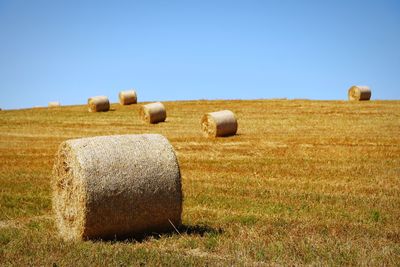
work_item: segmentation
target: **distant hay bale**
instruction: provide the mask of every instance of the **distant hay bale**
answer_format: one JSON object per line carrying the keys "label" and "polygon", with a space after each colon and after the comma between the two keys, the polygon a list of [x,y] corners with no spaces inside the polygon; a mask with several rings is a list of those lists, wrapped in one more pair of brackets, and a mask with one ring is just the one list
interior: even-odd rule
{"label": "distant hay bale", "polygon": [[140,116],[145,122],[152,123],[156,123],[165,121],[166,117],[166,110],[163,104],[159,102],[155,102],[157,103],[153,103],[147,104],[142,106],[140,110],[139,109]]}
{"label": "distant hay bale", "polygon": [[49,102],[48,105],[48,107],[60,107],[61,106],[60,102],[56,101],[52,101],[54,102]]}
{"label": "distant hay bale", "polygon": [[89,112],[96,112],[107,111],[110,109],[110,105],[108,97],[104,96],[96,96],[88,99],[88,108]]}
{"label": "distant hay bale", "polygon": [[201,120],[202,129],[205,136],[210,137],[221,137],[235,135],[237,131],[238,125],[237,120],[233,112],[229,110],[224,110],[220,111],[204,114]]}
{"label": "distant hay bale", "polygon": [[182,202],[181,179],[179,167],[173,148],[164,136],[156,134],[144,134],[142,135],[127,135],[105,136],[68,140],[61,144],[57,153],[53,170],[52,186],[53,198],[52,202],[56,225],[62,238],[66,240],[73,240],[103,238],[104,239],[142,236],[147,233],[159,233],[173,230],[173,227],[179,227],[181,223]]}
{"label": "distant hay bale", "polygon": [[119,101],[121,105],[125,105],[136,104],[137,102],[137,95],[135,90],[130,90],[126,91],[121,91],[119,94]]}
{"label": "distant hay bale", "polygon": [[348,93],[348,99],[351,101],[357,101],[366,100],[370,100],[371,96],[371,89],[367,86],[353,86],[349,88]]}

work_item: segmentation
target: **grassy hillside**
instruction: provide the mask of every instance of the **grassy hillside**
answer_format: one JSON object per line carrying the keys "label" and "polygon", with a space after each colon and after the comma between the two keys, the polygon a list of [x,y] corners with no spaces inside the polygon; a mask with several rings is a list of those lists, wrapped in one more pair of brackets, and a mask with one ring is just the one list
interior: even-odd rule
{"label": "grassy hillside", "polygon": [[[202,265],[232,265],[293,264],[400,265],[400,101],[348,102],[344,101],[266,100],[250,101],[200,101],[166,102],[168,122],[148,126],[138,119],[138,105],[126,106],[112,105],[112,111],[105,113],[88,113],[86,106],[0,111],[0,265],[50,265],[54,263],[60,266],[101,265],[175,264]],[[150,237],[144,240],[69,242],[64,242],[57,237],[51,214],[51,193],[49,184],[54,155],[59,144],[66,139],[100,135],[127,134],[134,133],[160,133],[166,136],[175,148],[181,167],[184,197],[183,226],[179,233]],[[202,113],[228,108],[237,114],[239,125],[238,135],[229,138],[207,139],[202,136],[199,123]]]}

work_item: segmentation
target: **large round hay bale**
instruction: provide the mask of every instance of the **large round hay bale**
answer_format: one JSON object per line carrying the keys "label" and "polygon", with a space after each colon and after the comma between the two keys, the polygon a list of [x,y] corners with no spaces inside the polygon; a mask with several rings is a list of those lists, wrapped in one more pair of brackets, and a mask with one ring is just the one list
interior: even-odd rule
{"label": "large round hay bale", "polygon": [[139,109],[140,116],[145,122],[150,123],[156,123],[165,121],[166,117],[166,110],[163,104],[159,102],[155,102],[157,103],[153,103],[147,104],[142,106],[140,110]]}
{"label": "large round hay bale", "polygon": [[110,108],[110,103],[108,97],[104,96],[96,96],[88,99],[88,108],[89,112],[97,112],[108,111]]}
{"label": "large round hay bale", "polygon": [[61,106],[60,102],[56,101],[52,101],[54,102],[49,102],[48,105],[48,107],[60,107]]}
{"label": "large round hay bale", "polygon": [[121,105],[125,105],[136,104],[137,102],[137,95],[135,90],[129,90],[125,91],[121,91],[119,94],[119,101]]}
{"label": "large round hay bale", "polygon": [[352,101],[369,100],[370,100],[371,96],[371,89],[367,86],[353,86],[349,88],[348,93],[348,99]]}
{"label": "large round hay bale", "polygon": [[235,135],[237,131],[238,125],[235,115],[232,111],[228,110],[224,110],[220,111],[204,114],[201,120],[202,129],[205,136],[210,137],[221,137]]}
{"label": "large round hay bale", "polygon": [[149,233],[159,233],[172,230],[181,224],[182,201],[181,180],[178,162],[172,147],[166,138],[157,134],[144,134],[142,135],[126,135],[106,136],[67,140],[60,145],[56,158],[53,173],[52,185],[53,195],[53,209],[55,213],[55,221],[61,237],[67,240],[91,239],[100,238],[106,239],[113,238],[137,237]]}

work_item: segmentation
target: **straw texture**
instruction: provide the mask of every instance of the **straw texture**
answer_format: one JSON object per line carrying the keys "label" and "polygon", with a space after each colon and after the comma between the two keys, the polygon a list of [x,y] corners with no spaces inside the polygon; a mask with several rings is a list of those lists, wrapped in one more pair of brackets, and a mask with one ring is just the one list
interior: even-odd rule
{"label": "straw texture", "polygon": [[52,101],[54,102],[49,102],[48,105],[48,107],[60,107],[61,106],[60,102],[56,101]]}
{"label": "straw texture", "polygon": [[96,112],[107,111],[110,109],[110,105],[108,97],[104,96],[96,96],[88,99],[88,108],[89,112]]}
{"label": "straw texture", "polygon": [[201,120],[202,129],[205,136],[210,137],[221,137],[235,135],[237,131],[238,125],[236,118],[233,112],[229,110],[224,110],[220,111],[204,114]]}
{"label": "straw texture", "polygon": [[147,104],[142,106],[140,110],[139,109],[140,116],[145,122],[150,123],[155,123],[162,122],[166,120],[166,110],[163,104],[159,102],[155,102],[157,103],[153,103]]}
{"label": "straw texture", "polygon": [[367,86],[353,86],[349,88],[348,93],[348,99],[351,101],[370,100],[371,96],[371,89]]}
{"label": "straw texture", "polygon": [[52,182],[53,198],[53,209],[55,213],[57,227],[61,236],[67,240],[74,240],[98,238],[133,237],[148,233],[169,231],[181,224],[182,201],[181,180],[178,162],[172,147],[166,138],[157,134],[145,134],[141,135],[126,135],[106,136],[69,140],[62,143],[59,148],[54,165]]}
{"label": "straw texture", "polygon": [[137,102],[137,95],[135,90],[130,90],[126,91],[121,91],[119,94],[119,101],[121,105],[127,105],[136,104]]}

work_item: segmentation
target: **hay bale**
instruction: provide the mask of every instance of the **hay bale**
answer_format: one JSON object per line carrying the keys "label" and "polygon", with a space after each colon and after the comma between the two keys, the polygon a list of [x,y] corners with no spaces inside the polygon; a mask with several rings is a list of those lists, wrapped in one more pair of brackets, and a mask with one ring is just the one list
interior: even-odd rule
{"label": "hay bale", "polygon": [[165,121],[166,117],[166,110],[163,104],[159,102],[155,102],[157,103],[152,103],[144,105],[143,105],[139,111],[140,114],[139,114],[142,119],[143,120],[148,123],[156,123]]}
{"label": "hay bale", "polygon": [[234,113],[229,110],[223,110],[221,111],[213,112],[204,114],[201,120],[202,129],[205,136],[210,137],[221,137],[235,135],[238,127],[237,120]]}
{"label": "hay bale", "polygon": [[107,111],[110,109],[110,105],[108,97],[104,96],[96,96],[88,99],[88,108],[89,112],[96,112]]}
{"label": "hay bale", "polygon": [[351,101],[357,101],[366,100],[370,100],[371,96],[371,89],[367,86],[353,86],[349,88],[348,93],[348,99]]}
{"label": "hay bale", "polygon": [[174,230],[172,224],[177,228],[181,223],[182,202],[181,179],[179,167],[173,148],[164,136],[156,134],[145,134],[141,135],[125,135],[105,136],[68,140],[61,144],[57,153],[53,171],[52,185],[53,195],[53,209],[55,213],[55,221],[61,237],[67,240],[102,238],[106,239],[111,238],[142,236],[147,233],[157,233]]}
{"label": "hay bale", "polygon": [[127,91],[123,91],[119,92],[119,101],[121,105],[125,105],[136,104],[137,102],[137,95],[135,90],[129,90]]}
{"label": "hay bale", "polygon": [[61,106],[60,102],[56,101],[52,101],[54,102],[49,102],[48,105],[48,107],[60,107]]}

